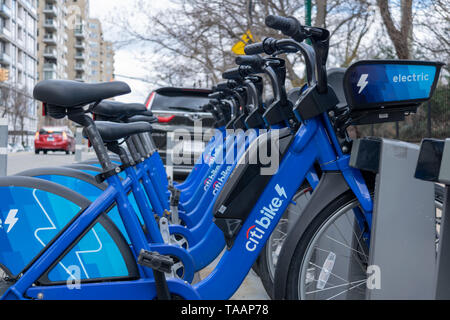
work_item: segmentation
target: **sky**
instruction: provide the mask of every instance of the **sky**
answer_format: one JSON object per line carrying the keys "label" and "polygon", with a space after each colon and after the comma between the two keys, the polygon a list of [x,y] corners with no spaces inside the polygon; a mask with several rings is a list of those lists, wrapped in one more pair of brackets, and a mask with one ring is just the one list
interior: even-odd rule
{"label": "sky", "polygon": [[[104,36],[105,40],[114,41],[116,37],[116,31],[110,23],[110,17],[115,15],[119,12],[123,12],[133,4],[136,0],[90,0],[90,13],[91,17],[98,18],[102,21]],[[142,54],[142,50],[137,50],[130,47],[116,49],[115,55],[115,74],[141,78],[147,78],[149,70],[142,63],[136,60],[136,56]],[[143,103],[149,94],[151,90],[155,88],[153,85],[139,81],[122,78],[117,75],[116,80],[126,81],[130,86],[132,90],[131,94],[125,96],[117,97],[117,101],[130,102],[139,102]],[[152,0],[148,1],[149,5],[149,10],[161,8],[165,5],[165,1]]]}

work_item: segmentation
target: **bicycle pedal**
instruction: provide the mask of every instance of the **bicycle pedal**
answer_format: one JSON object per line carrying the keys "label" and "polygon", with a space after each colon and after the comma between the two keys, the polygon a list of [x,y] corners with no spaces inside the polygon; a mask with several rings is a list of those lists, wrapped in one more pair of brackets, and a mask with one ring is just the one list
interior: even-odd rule
{"label": "bicycle pedal", "polygon": [[160,272],[166,273],[170,273],[172,271],[172,267],[174,263],[173,259],[167,256],[162,255],[156,252],[147,251],[143,249],[140,253],[138,257],[138,264],[144,266]]}

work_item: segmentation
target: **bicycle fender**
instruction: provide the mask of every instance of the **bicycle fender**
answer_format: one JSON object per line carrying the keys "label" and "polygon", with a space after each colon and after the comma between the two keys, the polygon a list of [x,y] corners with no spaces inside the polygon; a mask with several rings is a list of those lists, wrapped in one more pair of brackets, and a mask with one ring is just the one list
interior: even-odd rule
{"label": "bicycle fender", "polygon": [[342,194],[346,192],[350,189],[341,172],[324,172],[322,177],[310,200],[305,207],[296,223],[288,235],[282,248],[279,256],[275,274],[274,287],[274,298],[277,300],[285,299],[286,293],[286,284],[288,280],[288,274],[292,257],[299,241],[306,229],[312,221],[326,206],[328,204]]}

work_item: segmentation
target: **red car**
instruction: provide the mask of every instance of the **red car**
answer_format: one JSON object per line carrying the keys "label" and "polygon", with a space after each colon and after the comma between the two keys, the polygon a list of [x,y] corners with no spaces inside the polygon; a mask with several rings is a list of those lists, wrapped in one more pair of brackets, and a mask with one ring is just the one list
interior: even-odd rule
{"label": "red car", "polygon": [[35,153],[39,154],[42,150],[45,155],[49,151],[65,151],[66,154],[75,153],[75,139],[73,134],[71,130],[67,127],[43,127],[40,131],[36,133],[35,138]]}

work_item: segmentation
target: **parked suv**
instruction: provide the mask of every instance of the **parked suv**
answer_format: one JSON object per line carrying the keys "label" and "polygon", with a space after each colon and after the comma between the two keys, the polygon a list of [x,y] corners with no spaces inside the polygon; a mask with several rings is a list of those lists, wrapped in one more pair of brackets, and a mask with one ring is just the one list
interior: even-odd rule
{"label": "parked suv", "polygon": [[[202,134],[211,135],[213,126],[215,122],[211,114],[203,112],[203,106],[207,104],[210,100],[208,96],[212,91],[208,89],[197,89],[185,88],[165,87],[153,91],[146,100],[146,106],[159,119],[159,123],[152,125],[154,140],[164,162],[166,163],[167,143],[167,133],[172,132],[178,129],[184,129],[189,131],[191,135],[191,141],[181,141],[172,146],[177,152],[174,153],[173,164],[174,176],[182,177],[190,172],[196,160],[201,154],[206,143],[201,141],[201,137],[194,137],[194,123],[198,122],[202,124]],[[184,159],[185,164],[176,164],[181,162],[183,153],[185,155],[190,154],[190,159]]]}
{"label": "parked suv", "polygon": [[49,151],[63,151],[69,154],[70,152],[75,153],[75,139],[73,134],[71,130],[67,127],[44,127],[36,133],[35,138],[35,153],[39,154],[42,150],[45,155]]}

